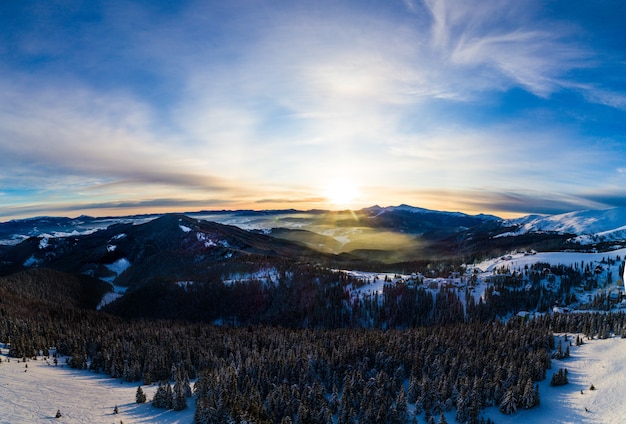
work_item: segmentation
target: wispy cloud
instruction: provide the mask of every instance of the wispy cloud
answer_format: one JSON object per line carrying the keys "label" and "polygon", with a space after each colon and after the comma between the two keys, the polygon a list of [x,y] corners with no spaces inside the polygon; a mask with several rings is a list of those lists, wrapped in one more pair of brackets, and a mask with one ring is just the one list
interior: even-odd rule
{"label": "wispy cloud", "polygon": [[[319,2],[276,3],[184,2],[165,12],[158,6],[119,2],[92,9],[88,26],[83,14],[52,15],[48,9],[24,10],[8,30],[0,28],[0,77],[0,186],[13,203],[32,203],[33,192],[52,204],[76,203],[127,206],[139,201],[148,208],[150,199],[189,199],[191,206],[206,199],[220,199],[231,204],[263,205],[317,202],[334,178],[348,176],[360,185],[364,203],[386,203],[406,195],[400,202],[424,206],[419,193],[482,189],[489,193],[513,193],[512,200],[486,196],[484,200],[507,210],[534,204],[518,192],[550,200],[539,192],[564,193],[551,210],[576,204],[603,204],[576,194],[583,185],[592,191],[622,184],[623,131],[619,124],[626,102],[619,71],[609,79],[601,77],[625,64],[618,51],[606,56],[594,48],[598,42],[576,23],[548,10],[548,6],[538,1],[500,2],[437,0],[369,3],[323,0]],[[37,21],[39,25],[19,25],[21,19]]]}
{"label": "wispy cloud", "polygon": [[[437,52],[447,58],[450,66],[458,66],[478,73],[483,83],[475,87],[479,90],[486,90],[488,84],[493,88],[507,89],[514,86],[520,86],[538,96],[545,97],[568,85],[566,77],[573,70],[587,66],[592,54],[588,49],[572,40],[574,28],[555,20],[548,22],[537,18],[536,13],[540,5],[533,1],[507,2],[489,2],[473,1],[460,3],[443,0],[426,0],[426,4],[433,18],[432,43]],[[475,78],[469,78],[475,83]]]}

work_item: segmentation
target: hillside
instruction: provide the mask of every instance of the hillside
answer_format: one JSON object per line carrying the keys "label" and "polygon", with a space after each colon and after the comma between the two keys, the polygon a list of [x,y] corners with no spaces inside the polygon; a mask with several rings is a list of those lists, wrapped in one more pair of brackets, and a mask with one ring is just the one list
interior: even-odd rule
{"label": "hillside", "polygon": [[550,216],[540,216],[532,215],[512,220],[505,221],[505,225],[515,226],[515,231],[506,235],[515,235],[542,232],[550,232],[564,234],[571,234],[575,236],[572,241],[584,244],[591,244],[606,241],[614,241],[625,240],[626,232],[626,207],[619,207],[602,210],[584,210]]}

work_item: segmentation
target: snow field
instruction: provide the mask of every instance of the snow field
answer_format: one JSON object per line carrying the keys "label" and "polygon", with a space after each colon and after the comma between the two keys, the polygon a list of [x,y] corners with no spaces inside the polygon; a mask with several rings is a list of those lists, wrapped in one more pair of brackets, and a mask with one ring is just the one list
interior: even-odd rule
{"label": "snow field", "polygon": [[[474,265],[474,267],[478,268],[485,272],[491,272],[495,269],[501,266],[508,266],[512,271],[515,269],[523,269],[525,265],[530,266],[538,262],[547,263],[551,265],[561,265],[570,266],[575,264],[579,264],[584,261],[585,264],[600,263],[603,258],[610,259],[615,259],[618,255],[624,260],[626,253],[626,249],[613,250],[615,251],[593,253],[575,252],[543,252],[530,255],[519,253],[508,255],[509,259],[498,258],[490,259]],[[617,263],[615,268],[619,267],[619,263]],[[617,271],[614,275],[617,277]]]}
{"label": "snow field", "polygon": [[[532,423],[539,424],[617,424],[626,423],[626,404],[622,401],[626,391],[626,363],[623,358],[626,347],[626,339],[612,338],[603,340],[584,340],[583,346],[570,346],[570,357],[562,360],[552,360],[552,369],[547,371],[547,378],[539,384],[541,403],[538,407],[527,410],[521,410],[511,415],[502,414],[497,407],[487,408],[483,415],[490,418],[498,424]],[[561,368],[567,368],[569,384],[563,386],[555,387],[550,386],[551,376]],[[569,339],[574,343],[577,335],[570,335]],[[597,390],[589,390],[591,383]]]}
{"label": "snow field", "polygon": [[[188,424],[192,422],[195,405],[194,399],[188,399],[188,408],[180,412],[168,411],[152,407],[150,403],[158,385],[141,386],[149,401],[144,404],[137,404],[134,399],[139,383],[120,383],[120,379],[113,379],[103,374],[96,374],[86,371],[72,369],[65,365],[65,359],[59,359],[58,367],[40,357],[36,360],[29,360],[25,363],[14,358],[7,362],[7,355],[2,354],[0,368],[0,424],[33,423],[51,423],[120,424],[156,423],[165,424]],[[57,410],[61,411],[62,417],[58,419],[54,417]],[[119,413],[114,415],[114,409],[117,404]]]}

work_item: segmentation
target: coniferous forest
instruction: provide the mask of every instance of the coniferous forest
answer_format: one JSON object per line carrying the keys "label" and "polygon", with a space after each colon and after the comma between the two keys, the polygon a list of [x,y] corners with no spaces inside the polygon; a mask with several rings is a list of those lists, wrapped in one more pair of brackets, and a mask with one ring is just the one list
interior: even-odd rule
{"label": "coniferous forest", "polygon": [[554,332],[574,332],[601,338],[626,332],[626,316],[622,313],[554,314],[528,320],[520,318],[497,320],[488,305],[474,305],[465,313],[455,292],[443,289],[433,295],[418,288],[401,296],[388,286],[380,297],[351,302],[330,271],[294,265],[284,280],[271,290],[251,284],[245,290],[254,290],[254,296],[235,284],[227,290],[240,290],[241,301],[225,313],[224,300],[236,295],[216,291],[214,303],[203,303],[208,317],[219,316],[212,308],[220,308],[222,318],[231,316],[218,326],[201,316],[196,319],[151,318],[152,308],[142,317],[127,317],[94,310],[92,300],[101,294],[93,280],[81,280],[53,270],[35,269],[0,278],[0,339],[10,345],[10,356],[22,358],[38,355],[64,355],[72,368],[86,369],[139,385],[160,384],[152,405],[177,410],[186,408],[188,396],[196,396],[195,423],[253,422],[258,423],[362,423],[403,423],[417,420],[407,405],[433,422],[445,411],[454,411],[457,423],[482,423],[481,409],[496,405],[506,414],[538,405],[542,399],[536,383],[545,379],[553,357],[562,350],[554,344]]}

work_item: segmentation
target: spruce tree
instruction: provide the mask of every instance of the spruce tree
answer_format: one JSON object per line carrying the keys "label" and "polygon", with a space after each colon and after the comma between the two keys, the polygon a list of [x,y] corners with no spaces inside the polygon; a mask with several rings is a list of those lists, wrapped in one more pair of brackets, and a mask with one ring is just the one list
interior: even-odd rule
{"label": "spruce tree", "polygon": [[145,403],[146,401],[146,396],[144,392],[141,387],[139,385],[136,394],[136,403]]}
{"label": "spruce tree", "polygon": [[406,423],[408,416],[407,406],[406,393],[403,386],[402,386],[398,394],[396,399],[396,403],[394,411],[394,420],[398,423],[402,424]]}
{"label": "spruce tree", "polygon": [[165,395],[164,399],[165,403],[165,408],[167,409],[171,409],[173,408],[174,398],[172,388],[169,382],[165,382]]}
{"label": "spruce tree", "polygon": [[172,407],[175,411],[179,411],[183,410],[187,408],[187,402],[185,392],[185,386],[183,381],[180,377],[180,374],[178,374],[178,377],[175,383],[172,396]]}
{"label": "spruce tree", "polygon": [[502,413],[507,414],[512,414],[516,412],[518,406],[514,387],[510,387],[505,393],[499,408]]}
{"label": "spruce tree", "polygon": [[568,384],[568,373],[567,369],[560,368],[557,373],[554,373],[552,377],[550,382],[551,386],[559,386]]}
{"label": "spruce tree", "polygon": [[[158,382],[160,383],[156,391],[152,401],[152,406],[159,408],[169,409],[171,402],[171,388],[169,383]],[[169,388],[169,400],[168,397],[168,392],[167,388]]]}

